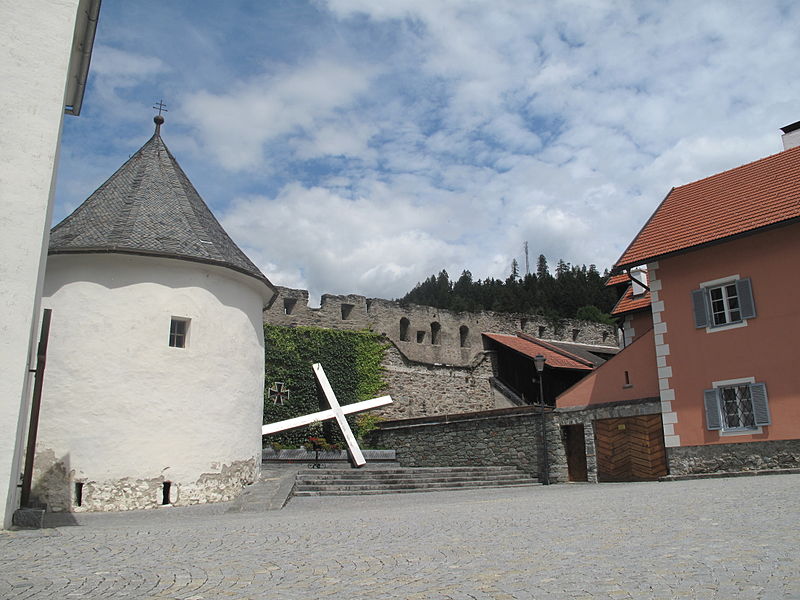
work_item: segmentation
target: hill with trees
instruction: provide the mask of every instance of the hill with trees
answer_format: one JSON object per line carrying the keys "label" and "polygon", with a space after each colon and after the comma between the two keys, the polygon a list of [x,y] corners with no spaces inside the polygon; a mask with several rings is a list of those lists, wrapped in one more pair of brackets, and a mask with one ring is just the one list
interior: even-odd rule
{"label": "hill with trees", "polygon": [[600,273],[594,265],[572,266],[562,260],[558,262],[554,275],[549,272],[546,258],[540,254],[535,273],[520,275],[517,260],[512,261],[511,272],[505,280],[490,278],[474,281],[469,270],[465,270],[456,281],[451,281],[447,272],[443,270],[437,275],[432,275],[418,284],[402,298],[401,302],[432,306],[455,311],[475,312],[484,310],[541,314],[550,318],[573,318],[613,324],[610,312],[618,299],[614,290],[603,285],[609,272]]}

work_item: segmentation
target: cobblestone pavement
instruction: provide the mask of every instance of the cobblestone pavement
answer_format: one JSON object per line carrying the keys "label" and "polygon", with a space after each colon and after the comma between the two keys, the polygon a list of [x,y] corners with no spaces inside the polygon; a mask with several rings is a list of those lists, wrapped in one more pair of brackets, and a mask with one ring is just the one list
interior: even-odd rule
{"label": "cobblestone pavement", "polygon": [[128,513],[80,515],[76,524],[35,531],[0,532],[0,598],[141,598],[204,600],[223,598],[282,599],[501,599],[560,598],[800,598],[800,475],[658,483],[576,485],[384,496],[292,499],[283,510],[257,513],[225,513],[226,505],[163,509]]}

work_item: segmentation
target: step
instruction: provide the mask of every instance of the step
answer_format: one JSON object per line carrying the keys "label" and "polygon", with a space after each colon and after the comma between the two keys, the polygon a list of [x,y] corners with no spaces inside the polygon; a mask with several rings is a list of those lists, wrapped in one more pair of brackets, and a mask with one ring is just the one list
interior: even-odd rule
{"label": "step", "polygon": [[532,479],[532,476],[522,473],[506,473],[480,477],[472,477],[463,475],[441,476],[417,476],[409,475],[393,477],[326,477],[300,476],[296,477],[296,482],[312,482],[320,484],[346,484],[350,483],[384,485],[413,482],[434,482],[451,481],[455,482],[470,481],[493,481],[513,479]]}
{"label": "step", "polygon": [[390,475],[411,473],[418,474],[468,474],[481,475],[495,473],[517,472],[525,473],[514,466],[508,467],[497,466],[497,467],[425,467],[415,468],[407,467],[385,468],[367,468],[357,469],[341,468],[305,469],[299,471],[298,475],[313,475],[317,476],[331,474],[339,475],[344,474],[352,474],[356,476],[367,474],[374,476],[383,475]]}
{"label": "step", "polygon": [[346,495],[361,495],[483,488],[513,487],[539,485],[538,481],[515,466],[466,467],[424,467],[420,468],[386,467],[359,470],[335,468],[320,470],[309,469],[298,472],[293,492],[293,496]]}
{"label": "step", "polygon": [[375,488],[361,491],[337,490],[313,491],[295,491],[292,496],[300,497],[325,496],[377,495],[386,494],[411,493],[421,493],[445,491],[455,491],[486,488],[491,489],[517,488],[538,486],[542,484],[536,482],[531,483],[520,483],[512,484],[483,486],[475,485],[455,487],[417,488],[399,489],[399,490]]}
{"label": "step", "polygon": [[441,481],[400,483],[381,485],[359,484],[322,485],[312,484],[298,484],[295,488],[296,491],[324,491],[328,490],[345,491],[360,491],[374,489],[396,490],[407,489],[423,489],[447,487],[449,488],[464,487],[479,487],[498,486],[520,484],[532,484],[537,482],[533,480],[509,479],[504,479],[493,481],[472,480],[458,481]]}
{"label": "step", "polygon": [[488,471],[484,472],[474,471],[466,471],[416,472],[407,470],[390,472],[362,471],[353,470],[345,471],[321,470],[315,471],[311,470],[298,472],[298,477],[309,477],[317,479],[340,479],[344,478],[359,479],[371,478],[374,479],[386,479],[410,477],[463,477],[474,478],[506,476],[510,474],[528,475],[524,472],[519,470],[510,469],[501,471]]}
{"label": "step", "polygon": [[440,478],[429,477],[423,478],[408,477],[388,480],[374,479],[359,479],[355,478],[341,479],[330,479],[296,478],[296,485],[301,486],[307,485],[324,486],[332,486],[351,485],[380,487],[381,486],[419,485],[449,483],[456,484],[477,481],[490,483],[494,482],[523,481],[521,482],[536,481],[528,476],[512,474],[508,476],[499,476],[488,478],[476,478],[462,477]]}

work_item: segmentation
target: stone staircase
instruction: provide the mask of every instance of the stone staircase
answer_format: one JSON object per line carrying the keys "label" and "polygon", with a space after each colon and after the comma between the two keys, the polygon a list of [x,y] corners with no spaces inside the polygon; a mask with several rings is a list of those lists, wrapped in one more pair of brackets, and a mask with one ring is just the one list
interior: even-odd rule
{"label": "stone staircase", "polygon": [[512,466],[472,467],[438,467],[410,468],[377,466],[359,469],[334,468],[322,469],[303,469],[297,473],[292,494],[294,497],[332,495],[363,495],[439,491],[465,489],[511,487],[539,485],[538,481],[526,473]]}

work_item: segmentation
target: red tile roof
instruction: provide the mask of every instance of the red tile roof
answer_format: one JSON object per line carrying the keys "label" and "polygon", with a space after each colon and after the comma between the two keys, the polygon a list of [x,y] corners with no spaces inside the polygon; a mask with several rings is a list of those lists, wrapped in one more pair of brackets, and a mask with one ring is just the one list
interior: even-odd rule
{"label": "red tile roof", "polygon": [[630,286],[619,300],[611,312],[612,315],[619,315],[639,310],[650,308],[651,300],[651,296],[648,290],[644,294],[634,297],[632,293],[632,286]]}
{"label": "red tile roof", "polygon": [[500,334],[482,333],[488,338],[504,346],[531,358],[539,354],[545,355],[547,367],[581,370],[592,370],[592,366],[586,361],[572,354],[541,341],[536,342],[516,336]]}
{"label": "red tile roof", "polygon": [[609,277],[604,286],[612,286],[630,282],[629,276],[625,273],[622,273]]}
{"label": "red tile roof", "polygon": [[800,218],[800,146],[674,189],[666,197],[614,266],[616,270],[643,264],[662,256],[790,220]]}

